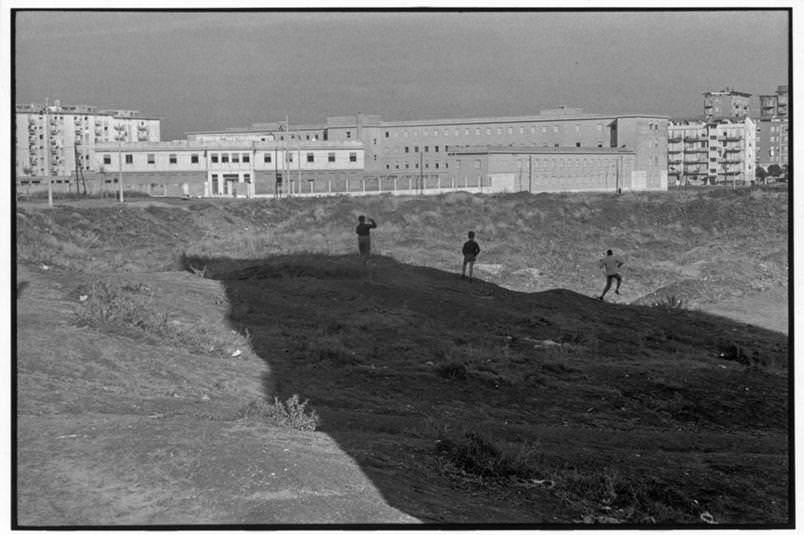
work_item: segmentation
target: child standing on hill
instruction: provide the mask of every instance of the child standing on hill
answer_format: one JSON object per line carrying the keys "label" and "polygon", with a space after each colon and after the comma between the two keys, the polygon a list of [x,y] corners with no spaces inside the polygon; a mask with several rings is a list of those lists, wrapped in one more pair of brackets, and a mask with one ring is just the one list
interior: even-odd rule
{"label": "child standing on hill", "polygon": [[610,288],[613,280],[617,282],[615,290],[615,294],[619,294],[619,289],[623,279],[619,273],[619,268],[623,265],[623,261],[613,255],[613,250],[607,250],[606,256],[599,261],[600,267],[605,269],[606,277],[606,284],[602,293],[598,299],[602,301]]}
{"label": "child standing on hill", "polygon": [[366,218],[364,215],[360,215],[358,219],[358,224],[356,228],[356,233],[358,236],[358,245],[359,251],[364,263],[366,263],[370,254],[371,247],[370,240],[370,230],[377,227],[376,223],[372,218],[368,218],[369,223],[366,223]]}
{"label": "child standing on hill", "polygon": [[462,268],[462,279],[466,279],[466,272],[467,264],[469,267],[469,274],[468,279],[471,283],[473,271],[473,266],[477,256],[481,250],[478,244],[474,239],[475,237],[475,231],[468,231],[468,240],[464,244],[462,250],[464,257]]}

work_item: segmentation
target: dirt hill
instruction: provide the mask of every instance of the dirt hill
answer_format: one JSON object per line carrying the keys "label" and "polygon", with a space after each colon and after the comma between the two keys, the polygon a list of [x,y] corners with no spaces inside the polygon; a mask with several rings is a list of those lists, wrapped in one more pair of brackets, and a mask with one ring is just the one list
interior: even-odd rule
{"label": "dirt hill", "polygon": [[[787,289],[786,194],[740,191],[637,196],[476,196],[456,194],[424,199],[397,198],[213,202],[209,201],[138,202],[120,207],[83,202],[53,209],[24,204],[17,208],[17,519],[22,526],[432,523],[545,525],[575,523],[778,525],[788,523],[788,338],[780,333],[695,310],[697,302],[714,306],[736,296]],[[623,253],[628,263],[623,303],[603,303],[588,297],[601,289],[596,257],[609,246]],[[468,283],[455,274],[457,251],[468,229],[477,231],[482,250],[480,280]],[[375,257],[367,270],[352,253],[354,220],[360,212],[376,218]],[[700,288],[692,297],[679,292],[686,287]]]}

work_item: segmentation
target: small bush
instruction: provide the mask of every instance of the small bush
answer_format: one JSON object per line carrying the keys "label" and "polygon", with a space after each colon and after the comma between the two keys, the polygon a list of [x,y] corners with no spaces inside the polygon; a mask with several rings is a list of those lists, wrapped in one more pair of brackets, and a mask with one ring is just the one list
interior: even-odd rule
{"label": "small bush", "polygon": [[663,523],[696,522],[703,509],[696,501],[668,483],[652,477],[645,479],[632,479],[615,470],[605,469],[598,472],[591,473],[574,470],[560,476],[557,487],[559,494],[565,502],[579,504],[589,510],[599,510],[602,506],[612,518],[620,522],[637,523]]}
{"label": "small bush", "polygon": [[304,431],[314,431],[320,426],[320,417],[314,409],[310,409],[308,414],[308,399],[301,403],[298,395],[294,394],[284,402],[275,396],[272,404],[262,400],[253,401],[240,410],[240,418],[257,417],[271,420],[280,427],[291,428]]}
{"label": "small bush", "polygon": [[85,304],[79,311],[79,316],[84,323],[94,323],[98,322],[136,328],[151,334],[165,335],[169,331],[167,311],[155,311],[151,303],[154,295],[150,295],[146,302],[136,298],[133,294],[143,289],[142,285],[137,286],[129,285],[118,286],[104,281],[94,281],[88,286],[79,289],[80,294],[87,296]]}
{"label": "small bush", "polygon": [[470,431],[457,441],[446,438],[438,441],[436,449],[437,453],[448,460],[454,467],[468,473],[483,477],[499,478],[512,477],[530,477],[535,473],[534,469],[528,465],[528,460],[533,456],[527,451],[521,451],[515,455],[508,452],[487,438],[474,431]]}
{"label": "small bush", "polygon": [[654,308],[658,308],[664,310],[674,311],[683,310],[687,310],[688,308],[687,304],[683,300],[678,298],[674,295],[672,295],[655,301],[650,305]]}

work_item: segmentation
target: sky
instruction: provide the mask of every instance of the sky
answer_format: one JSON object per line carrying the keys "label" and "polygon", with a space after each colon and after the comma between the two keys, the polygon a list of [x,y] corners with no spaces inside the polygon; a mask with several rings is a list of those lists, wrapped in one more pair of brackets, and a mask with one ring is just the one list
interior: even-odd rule
{"label": "sky", "polygon": [[383,120],[528,115],[563,105],[592,113],[651,113],[686,119],[703,113],[703,92],[729,88],[753,94],[773,94],[779,85],[789,84],[788,12],[768,10],[650,11],[374,11],[89,11],[22,11],[14,17],[14,100],[19,104],[59,100],[64,104],[84,104],[107,108],[134,109],[162,119],[162,139],[182,139],[187,132],[220,129],[288,119],[291,124],[323,123],[329,115],[380,114]]}

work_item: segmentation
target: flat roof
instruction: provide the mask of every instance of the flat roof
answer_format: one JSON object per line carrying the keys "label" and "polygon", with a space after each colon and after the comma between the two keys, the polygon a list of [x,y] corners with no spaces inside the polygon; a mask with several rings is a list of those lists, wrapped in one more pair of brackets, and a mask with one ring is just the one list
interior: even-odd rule
{"label": "flat roof", "polygon": [[[470,124],[484,124],[522,122],[541,122],[591,120],[612,120],[630,118],[670,119],[669,115],[655,114],[603,114],[581,113],[557,113],[553,110],[543,110],[547,112],[534,115],[486,117],[421,119],[413,120],[386,120],[363,125],[367,127],[383,128],[447,125],[452,126]],[[232,127],[221,130],[195,131],[186,132],[186,135],[221,134],[270,132],[275,133],[280,131],[278,125],[283,122],[275,122],[263,123],[241,128]],[[344,117],[338,116],[338,123],[292,124],[286,132],[291,133],[298,131],[357,127],[357,117],[350,122],[343,121]]]}
{"label": "flat roof", "polygon": [[584,114],[548,114],[517,116],[484,117],[470,118],[436,119],[401,121],[383,121],[380,125],[384,127],[405,126],[455,125],[470,124],[488,124],[522,122],[544,122],[590,120],[612,120],[628,118],[641,118],[670,119],[670,116],[655,114]]}
{"label": "flat roof", "polygon": [[516,146],[484,145],[478,146],[462,146],[454,147],[450,146],[449,154],[633,154],[634,150],[629,148],[607,147],[574,147],[570,146],[560,147]]}
{"label": "flat roof", "polygon": [[[245,140],[239,141],[235,140],[225,141],[200,141],[174,140],[172,141],[123,143],[120,149],[126,152],[140,152],[151,151],[155,152],[170,151],[190,151],[219,150],[248,151],[253,149],[260,150],[286,150],[290,151],[315,150],[364,150],[363,142],[355,141],[304,141],[300,143],[290,144],[275,141],[259,142]],[[95,152],[117,152],[119,147],[115,141],[95,144]]]}

